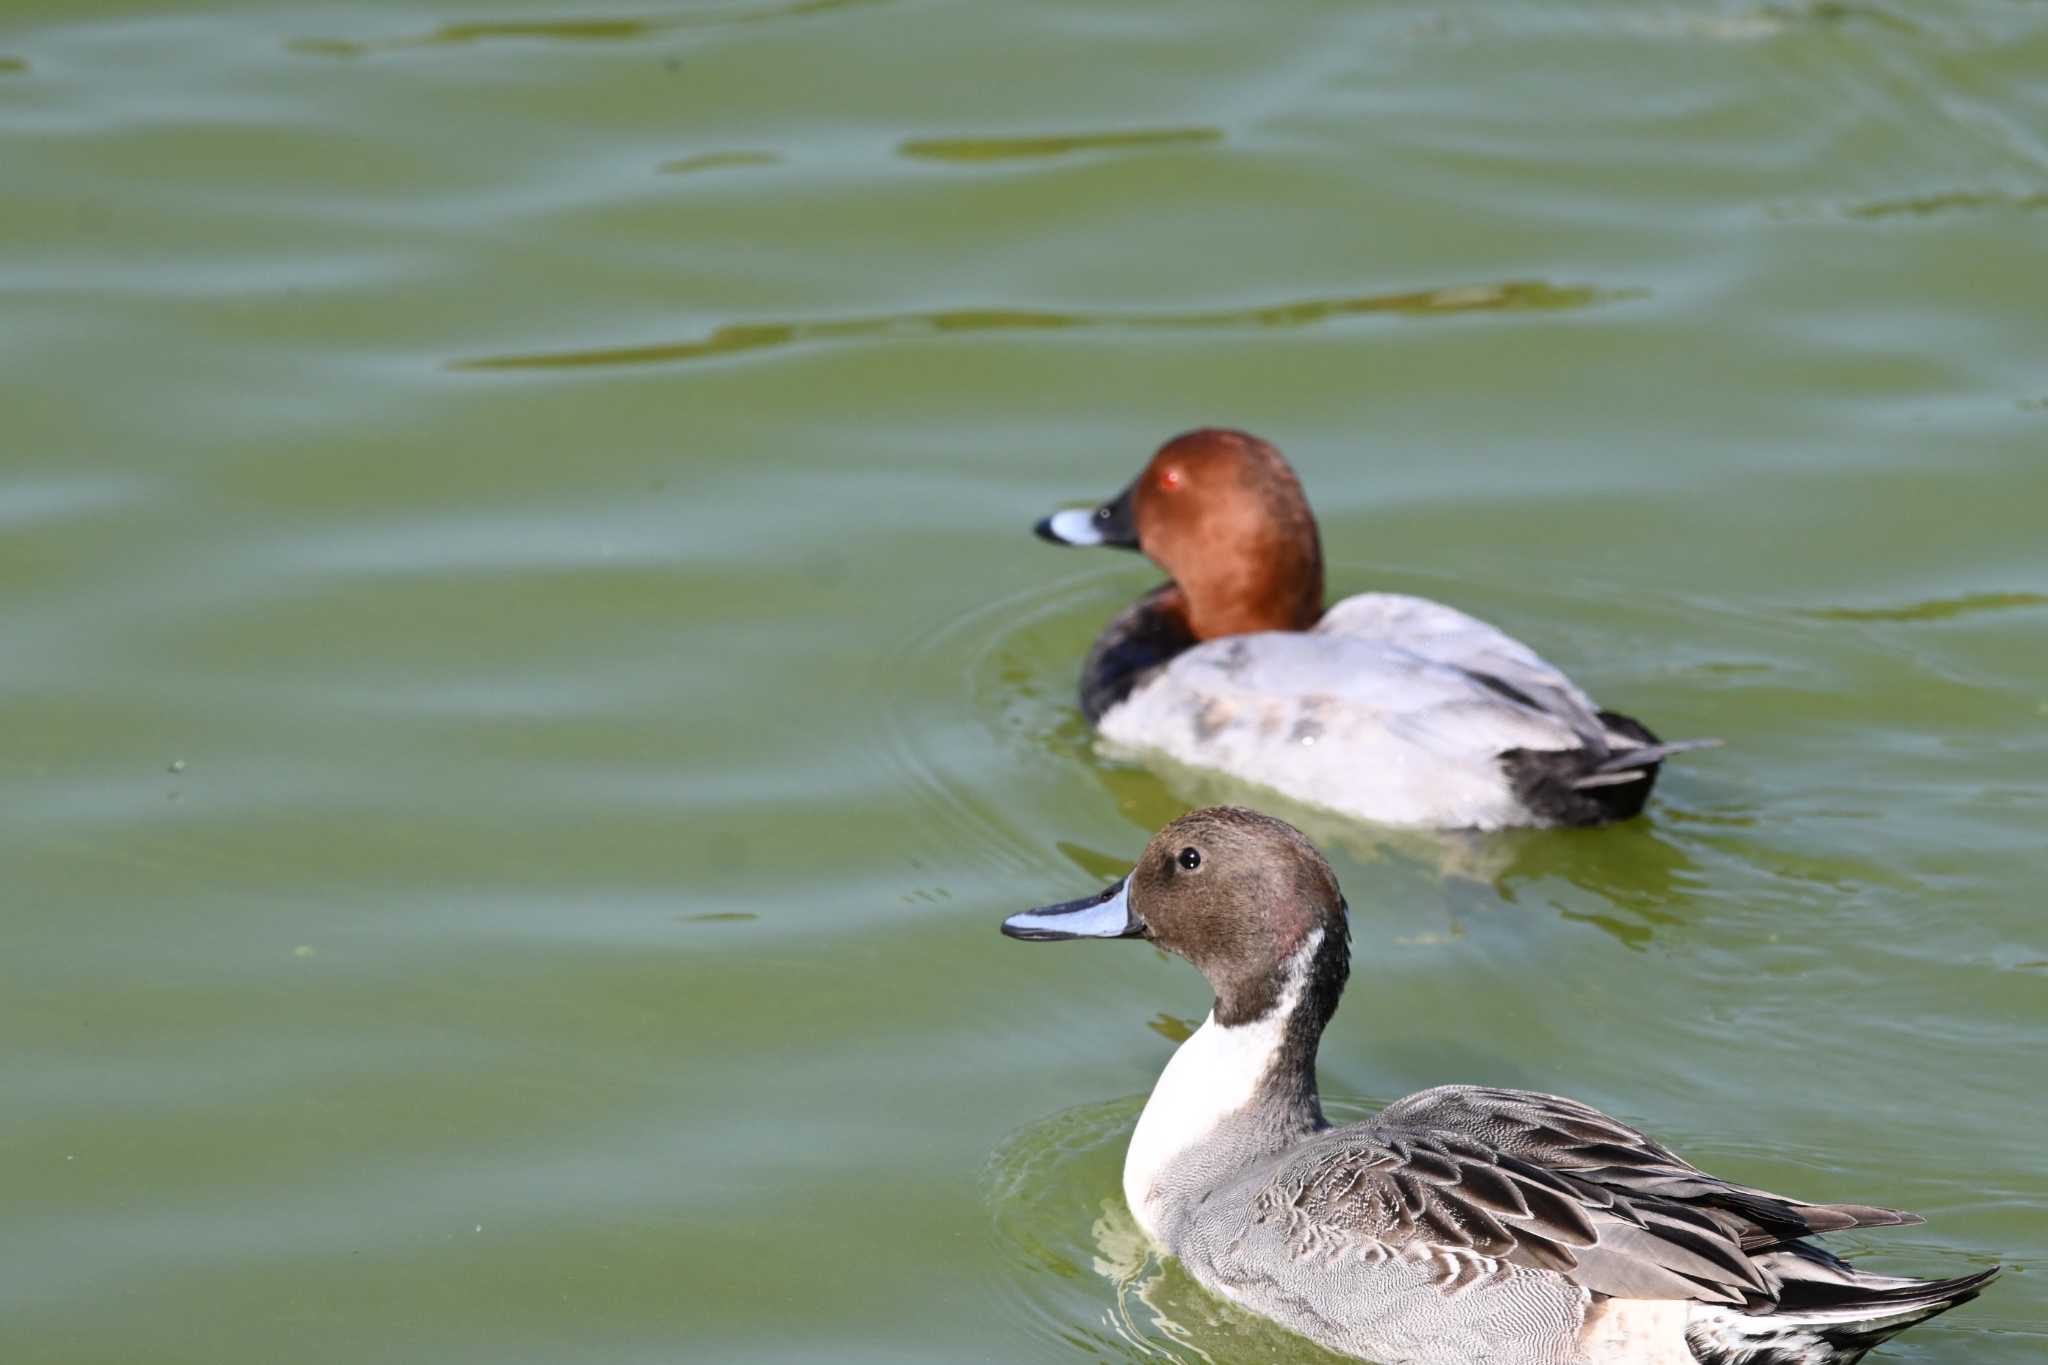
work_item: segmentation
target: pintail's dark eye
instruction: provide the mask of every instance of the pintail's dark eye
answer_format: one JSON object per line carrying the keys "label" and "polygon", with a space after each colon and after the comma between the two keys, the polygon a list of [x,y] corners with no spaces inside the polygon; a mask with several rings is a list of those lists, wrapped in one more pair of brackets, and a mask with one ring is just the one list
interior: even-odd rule
{"label": "pintail's dark eye", "polygon": [[1179,865],[1185,870],[1192,871],[1198,868],[1201,863],[1201,855],[1199,851],[1192,847],[1182,849],[1178,856]]}

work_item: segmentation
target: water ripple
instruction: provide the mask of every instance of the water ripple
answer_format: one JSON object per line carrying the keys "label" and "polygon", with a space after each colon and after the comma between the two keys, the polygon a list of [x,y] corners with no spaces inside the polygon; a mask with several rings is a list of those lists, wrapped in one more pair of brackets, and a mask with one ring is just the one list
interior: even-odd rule
{"label": "water ripple", "polygon": [[909,158],[951,163],[1050,158],[1080,152],[1113,150],[1138,150],[1219,143],[1224,137],[1222,130],[1210,127],[1148,129],[1002,138],[934,138],[906,140],[898,146],[900,154]]}
{"label": "water ripple", "polygon": [[[1101,589],[1100,575],[1032,586],[977,605],[962,614],[922,631],[899,648],[906,676],[953,679],[946,704],[934,703],[928,693],[893,687],[884,692],[878,723],[871,728],[878,762],[895,773],[895,787],[911,794],[919,809],[916,829],[953,858],[971,855],[983,865],[1012,871],[1039,870],[1030,836],[1014,820],[1015,792],[991,790],[984,777],[991,730],[1000,742],[1033,752],[1055,749],[1083,752],[1087,740],[1075,717],[1018,674],[1016,659],[1053,657],[1036,637],[1041,628],[1071,614],[1074,604]],[[1104,859],[1091,873],[1113,866],[1116,859]]]}
{"label": "water ripple", "polygon": [[1813,608],[1798,613],[1811,619],[1862,622],[1920,622],[1945,620],[1967,614],[2048,606],[2048,594],[2032,592],[1979,592],[1951,598],[1934,599],[1895,606]]}
{"label": "water ripple", "polygon": [[1903,14],[1883,5],[1852,0],[1796,0],[1796,3],[1773,3],[1759,6],[1752,13],[1754,17],[1791,26],[1864,25],[1902,36],[1917,37],[1927,32],[1921,24]]}
{"label": "water ripple", "polygon": [[1848,206],[1847,215],[1856,219],[1879,220],[1900,217],[1927,217],[1959,211],[1975,212],[2004,210],[2026,212],[2048,211],[2048,192],[2015,193],[2000,191],[1952,191],[1877,201]]}
{"label": "water ripple", "polygon": [[879,0],[783,0],[779,3],[732,6],[707,11],[649,17],[641,16],[485,21],[444,24],[427,32],[380,40],[361,41],[338,38],[303,38],[287,40],[287,50],[304,55],[349,58],[434,47],[463,46],[506,40],[558,42],[613,42],[638,39],[672,31],[793,18],[875,3]]}
{"label": "water ripple", "polygon": [[465,372],[572,369],[685,363],[806,343],[1021,331],[1294,329],[1357,315],[1382,314],[1427,318],[1473,313],[1576,309],[1646,297],[1647,290],[1509,280],[1502,283],[1456,286],[1393,294],[1302,300],[1224,310],[1133,312],[968,308],[807,321],[727,324],[698,339],[642,345],[499,354],[449,361],[448,369]]}
{"label": "water ripple", "polygon": [[712,170],[769,166],[779,164],[782,159],[773,152],[746,150],[731,150],[705,153],[661,163],[657,169],[664,174],[688,174]]}

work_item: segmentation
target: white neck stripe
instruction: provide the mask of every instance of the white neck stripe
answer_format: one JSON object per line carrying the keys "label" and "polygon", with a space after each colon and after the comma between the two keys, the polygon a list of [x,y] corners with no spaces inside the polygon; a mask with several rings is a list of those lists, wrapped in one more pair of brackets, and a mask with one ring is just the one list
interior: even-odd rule
{"label": "white neck stripe", "polygon": [[1284,986],[1274,1007],[1254,1020],[1235,1026],[1219,1025],[1212,1012],[1193,1036],[1181,1045],[1164,1068],[1140,1117],[1127,1152],[1123,1176],[1124,1194],[1135,1220],[1156,1240],[1159,1216],[1154,1189],[1167,1164],[1208,1136],[1227,1118],[1250,1104],[1277,1060],[1289,1018],[1301,1002],[1316,952],[1323,942],[1324,929],[1314,930],[1286,963]]}

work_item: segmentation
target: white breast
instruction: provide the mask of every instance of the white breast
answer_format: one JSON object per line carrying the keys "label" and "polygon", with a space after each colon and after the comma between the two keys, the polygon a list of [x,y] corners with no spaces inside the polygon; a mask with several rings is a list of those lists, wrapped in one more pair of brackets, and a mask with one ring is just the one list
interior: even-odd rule
{"label": "white breast", "polygon": [[1320,928],[1309,935],[1290,961],[1289,979],[1277,1006],[1259,1019],[1237,1026],[1218,1025],[1212,1012],[1197,1031],[1176,1050],[1156,1082],[1128,1146],[1123,1175],[1124,1196],[1136,1222],[1156,1242],[1160,1217],[1155,1191],[1161,1174],[1172,1160],[1209,1136],[1223,1120],[1250,1104],[1274,1062],[1284,1036],[1286,1019],[1299,1001],[1308,966],[1324,935]]}
{"label": "white breast", "polygon": [[1212,1132],[1220,1121],[1250,1103],[1281,1042],[1280,1025],[1263,1020],[1232,1028],[1216,1024],[1213,1015],[1176,1051],[1157,1081],[1131,1139],[1123,1171],[1123,1191],[1134,1218],[1149,1236],[1157,1238],[1158,1215],[1152,1198],[1155,1185],[1166,1164]]}

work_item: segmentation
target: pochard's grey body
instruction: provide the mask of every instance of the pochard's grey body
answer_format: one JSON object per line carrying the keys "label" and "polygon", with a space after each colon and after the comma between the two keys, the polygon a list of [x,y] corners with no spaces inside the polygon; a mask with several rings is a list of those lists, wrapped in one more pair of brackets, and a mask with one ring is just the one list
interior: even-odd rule
{"label": "pochard's grey body", "polygon": [[1321,539],[1299,480],[1278,450],[1246,432],[1202,428],[1166,442],[1127,489],[1091,512],[1070,510],[1041,519],[1036,532],[1056,544],[1138,549],[1173,576],[1115,617],[1099,635],[1082,666],[1080,705],[1108,749],[1229,775],[1301,803],[1389,826],[1488,830],[1519,826],[1593,825],[1640,812],[1666,758],[1714,741],[1661,742],[1640,720],[1604,709],[1528,645],[1448,605],[1401,594],[1363,593],[1325,607]]}
{"label": "pochard's grey body", "polygon": [[1316,1047],[1349,971],[1344,906],[1326,862],[1291,826],[1227,807],[1186,816],[1157,835],[1131,875],[1104,895],[1010,918],[1004,930],[1017,938],[1146,937],[1196,963],[1217,989],[1216,1009],[1168,1063],[1135,1130],[1124,1170],[1125,1195],[1141,1228],[1208,1288],[1335,1350],[1388,1365],[1848,1365],[1891,1334],[1973,1297],[1997,1270],[1925,1282],[1865,1274],[1805,1239],[1816,1232],[1918,1223],[1914,1215],[1857,1205],[1814,1205],[1713,1178],[1634,1129],[1576,1101],[1538,1093],[1458,1086],[1427,1090],[1392,1104],[1371,1122],[1332,1129],[1322,1115],[1313,1077]]}

